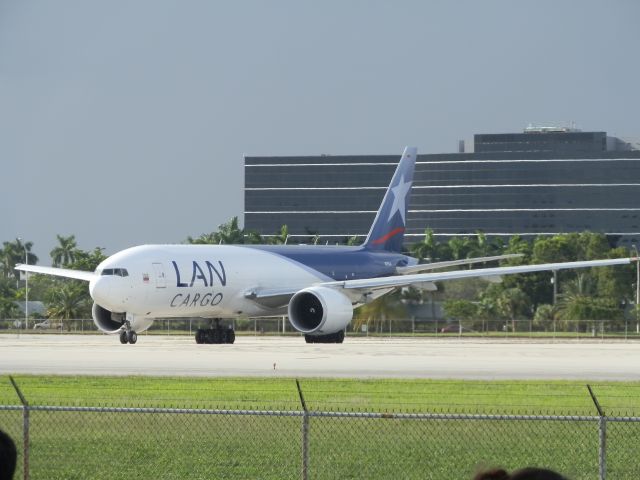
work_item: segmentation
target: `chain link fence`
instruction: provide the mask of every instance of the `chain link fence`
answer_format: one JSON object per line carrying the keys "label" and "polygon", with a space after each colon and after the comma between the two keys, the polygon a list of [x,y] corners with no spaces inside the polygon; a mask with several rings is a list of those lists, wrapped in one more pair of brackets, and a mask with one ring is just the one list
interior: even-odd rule
{"label": "chain link fence", "polygon": [[[348,327],[346,334],[350,336],[422,336],[447,338],[456,337],[523,338],[540,339],[599,339],[603,340],[610,339],[640,340],[640,323],[635,320],[575,320],[549,321],[543,324],[529,320],[481,320],[469,322],[448,322],[444,320],[422,320],[415,318],[395,318],[369,322],[357,328]],[[41,319],[30,319],[26,330],[24,318],[0,320],[0,333],[31,334],[95,334],[99,332],[92,319],[49,320]],[[266,335],[300,335],[289,323],[286,317],[270,317],[258,319],[223,319],[221,324],[233,326],[237,335],[261,336]],[[186,318],[182,319],[156,319],[150,329],[141,334],[156,335],[178,335],[193,336],[199,328],[206,328],[212,324],[210,320],[198,318]]]}
{"label": "chain link fence", "polygon": [[253,409],[149,408],[31,405],[14,382],[21,405],[0,405],[0,427],[14,438],[19,450],[19,470],[14,478],[35,479],[212,479],[326,479],[345,478],[470,479],[479,467],[499,465],[511,469],[529,465],[545,466],[560,471],[572,479],[637,479],[640,472],[640,416],[606,416],[593,396],[599,415],[518,415],[336,411],[310,409],[298,383],[299,406],[285,410]]}

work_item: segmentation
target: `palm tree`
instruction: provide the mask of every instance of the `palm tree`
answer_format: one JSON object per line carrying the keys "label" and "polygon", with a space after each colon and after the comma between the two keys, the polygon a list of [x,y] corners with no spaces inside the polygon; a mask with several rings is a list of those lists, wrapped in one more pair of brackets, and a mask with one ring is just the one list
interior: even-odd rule
{"label": "palm tree", "polygon": [[362,242],[359,238],[359,236],[358,235],[354,235],[350,237],[349,237],[346,243],[347,243],[348,246],[357,246],[361,244]]}
{"label": "palm tree", "polygon": [[509,239],[505,252],[509,254],[521,254],[525,256],[521,259],[519,258],[509,261],[511,262],[515,261],[519,264],[524,263],[528,260],[531,255],[532,251],[532,247],[530,243],[518,235],[512,235]]}
{"label": "palm tree", "polygon": [[237,215],[227,222],[218,226],[218,230],[213,232],[202,234],[198,237],[187,237],[186,243],[193,244],[250,244],[258,244],[263,243],[261,237],[257,232],[240,229],[238,223]]}
{"label": "palm tree", "polygon": [[447,317],[457,320],[460,325],[464,323],[467,328],[472,328],[471,321],[476,319],[478,314],[478,307],[476,302],[463,299],[449,299],[444,302],[444,310]]}
{"label": "palm tree", "polygon": [[38,257],[34,254],[30,252],[34,242],[27,242],[23,243],[21,239],[17,238],[14,242],[3,242],[2,254],[0,256],[1,265],[0,266],[4,277],[17,277],[17,274],[14,269],[15,265],[18,264],[25,263],[25,252],[26,250],[27,263],[33,265],[38,262]]}
{"label": "palm tree", "polygon": [[545,331],[553,324],[557,318],[557,314],[556,310],[554,306],[549,304],[540,304],[536,309],[533,319],[533,323],[538,327],[543,328]]}
{"label": "palm tree", "polygon": [[425,229],[425,235],[422,241],[411,246],[411,252],[413,256],[421,260],[426,259],[430,261],[434,261],[438,259],[438,244],[434,236],[433,230],[429,228]]}
{"label": "palm tree", "polygon": [[230,221],[218,226],[217,238],[218,236],[218,243],[227,244],[240,244],[244,243],[244,232],[239,228],[238,221],[238,217],[234,216]]}
{"label": "palm tree", "polygon": [[578,271],[574,279],[564,282],[562,288],[563,295],[575,295],[586,296],[597,295],[597,287],[595,279],[586,271]]}
{"label": "palm tree", "polygon": [[52,257],[54,267],[67,266],[75,260],[77,249],[77,245],[74,234],[67,237],[56,235],[59,245],[53,248],[50,253],[51,259]]}
{"label": "palm tree", "polygon": [[563,292],[558,304],[558,315],[561,320],[616,320],[622,318],[624,312],[619,307],[618,303],[615,298],[599,296],[597,281],[594,277],[587,272],[582,271],[577,274],[575,279],[566,281],[563,285]]}
{"label": "palm tree", "polygon": [[462,238],[457,236],[451,238],[448,243],[451,253],[453,260],[458,260],[466,258],[469,251],[469,237]]}
{"label": "palm tree", "polygon": [[355,318],[353,324],[353,330],[358,332],[364,324],[369,325],[373,323],[373,330],[381,333],[387,320],[403,318],[406,313],[406,309],[404,305],[398,301],[398,292],[379,298],[357,309],[355,313]]}
{"label": "palm tree", "polygon": [[512,288],[507,288],[501,292],[497,300],[497,306],[501,313],[511,320],[512,324],[512,331],[516,332],[516,325],[515,321],[517,316],[523,316],[529,305],[529,297],[520,288],[514,287]]}
{"label": "palm tree", "polygon": [[[102,247],[96,247],[91,251],[77,250],[75,253],[75,259],[73,263],[69,265],[70,268],[79,270],[94,271],[100,263],[107,258],[104,254]],[[86,291],[86,285],[84,290],[82,291]]]}
{"label": "palm tree", "polygon": [[29,241],[23,243],[21,239],[17,238],[14,243],[16,252],[20,260],[15,263],[23,263],[25,258],[25,250],[27,253],[27,263],[31,265],[35,265],[38,261],[38,257],[30,251],[33,246],[33,242]]}
{"label": "palm tree", "polygon": [[0,272],[3,278],[9,277],[10,267],[10,262],[9,255],[5,247],[5,245],[8,243],[6,242],[3,243],[3,248],[0,249]]}
{"label": "palm tree", "polygon": [[18,308],[15,302],[16,296],[15,282],[7,278],[0,277],[0,318],[5,319],[15,317],[18,312]]}
{"label": "palm tree", "polygon": [[483,231],[477,230],[475,236],[469,239],[469,253],[471,257],[483,257],[496,255],[501,253],[504,248],[504,244],[500,237],[496,237],[490,241]]}
{"label": "palm tree", "polygon": [[482,322],[482,331],[485,331],[485,323],[487,327],[486,331],[488,331],[490,321],[500,320],[501,317],[497,303],[497,298],[490,288],[479,295],[479,300],[476,306],[476,312],[477,316]]}
{"label": "palm tree", "polygon": [[15,260],[18,256],[13,243],[7,242],[3,242],[3,247],[0,253],[0,269],[2,272],[2,276],[6,278],[15,277],[14,266],[18,263],[24,263],[24,258],[21,262]]}
{"label": "palm tree", "polygon": [[265,243],[261,235],[257,232],[252,230],[248,231],[247,230],[243,230],[244,243],[247,244],[261,244]]}
{"label": "palm tree", "polygon": [[615,300],[608,298],[596,297],[580,294],[568,294],[563,296],[558,305],[558,315],[563,320],[617,320],[623,318],[623,312],[618,305]]}
{"label": "palm tree", "polygon": [[272,237],[271,236],[270,243],[273,244],[284,244],[288,243],[289,233],[288,227],[286,224],[281,226],[280,231],[280,232]]}
{"label": "palm tree", "polygon": [[84,287],[73,282],[66,282],[49,293],[48,300],[47,317],[54,319],[67,320],[81,318],[88,315],[89,303]]}
{"label": "palm tree", "polygon": [[186,242],[186,243],[191,244],[217,244],[219,243],[216,232],[212,232],[207,234],[202,234],[198,237],[194,237],[188,236]]}

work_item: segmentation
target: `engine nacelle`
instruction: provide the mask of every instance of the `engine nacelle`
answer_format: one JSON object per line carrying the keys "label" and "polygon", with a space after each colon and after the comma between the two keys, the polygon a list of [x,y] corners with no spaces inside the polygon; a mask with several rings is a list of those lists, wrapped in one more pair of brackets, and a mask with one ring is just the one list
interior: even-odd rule
{"label": "engine nacelle", "polygon": [[94,322],[98,329],[106,333],[114,333],[119,332],[124,324],[125,318],[125,313],[114,313],[102,307],[96,303],[93,303],[92,311],[92,315]]}
{"label": "engine nacelle", "polygon": [[[92,315],[94,322],[98,329],[105,333],[112,334],[119,333],[127,320],[127,313],[112,312],[94,302],[92,309]],[[153,319],[144,317],[134,317],[130,322],[130,326],[132,331],[141,332],[146,330],[153,324]]]}
{"label": "engine nacelle", "polygon": [[334,333],[344,329],[351,322],[353,315],[352,301],[345,295],[339,291],[328,287],[310,287],[297,292],[291,299],[288,306],[289,321],[295,329],[305,334],[318,335],[324,335]]}

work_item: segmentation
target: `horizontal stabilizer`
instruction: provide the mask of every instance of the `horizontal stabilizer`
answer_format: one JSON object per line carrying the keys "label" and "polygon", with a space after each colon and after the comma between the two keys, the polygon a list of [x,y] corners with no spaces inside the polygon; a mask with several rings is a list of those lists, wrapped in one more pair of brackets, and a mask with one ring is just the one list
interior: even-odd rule
{"label": "horizontal stabilizer", "polygon": [[522,254],[506,254],[495,256],[481,257],[449,261],[438,262],[400,267],[396,267],[396,273],[403,275],[418,273],[437,269],[446,268],[454,266],[465,265],[510,259],[519,258],[523,256]]}

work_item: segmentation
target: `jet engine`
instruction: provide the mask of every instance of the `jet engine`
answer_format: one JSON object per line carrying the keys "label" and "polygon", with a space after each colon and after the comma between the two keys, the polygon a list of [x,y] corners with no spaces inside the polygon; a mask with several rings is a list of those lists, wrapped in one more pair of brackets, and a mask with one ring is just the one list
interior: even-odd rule
{"label": "jet engine", "polygon": [[94,322],[98,329],[106,333],[115,333],[119,331],[124,324],[125,318],[125,313],[114,313],[102,307],[96,303],[93,303],[92,311],[92,315]]}
{"label": "jet engine", "polygon": [[290,322],[295,329],[303,333],[313,335],[325,335],[343,331],[352,319],[353,309],[351,300],[345,295],[339,291],[328,287],[310,287],[297,292],[291,299],[288,306],[288,313]]}
{"label": "jet engine", "polygon": [[[122,312],[112,312],[106,309],[94,302],[92,309],[92,315],[94,322],[98,329],[105,333],[112,334],[119,333],[124,325],[126,320],[127,314]],[[153,322],[153,318],[135,317],[130,323],[130,329],[137,332],[141,332],[147,330]]]}

